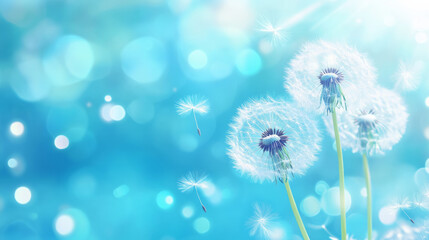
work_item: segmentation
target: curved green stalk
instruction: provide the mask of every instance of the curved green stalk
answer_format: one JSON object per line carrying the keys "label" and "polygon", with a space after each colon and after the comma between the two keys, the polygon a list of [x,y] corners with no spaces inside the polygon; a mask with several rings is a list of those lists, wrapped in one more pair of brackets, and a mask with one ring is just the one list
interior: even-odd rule
{"label": "curved green stalk", "polygon": [[336,113],[335,108],[335,106],[332,110],[332,116],[335,135],[335,139],[337,151],[338,160],[339,168],[339,179],[340,199],[341,221],[341,238],[342,240],[346,240],[347,236],[346,229],[346,221],[345,200],[345,193],[344,172],[342,150],[341,146],[340,141],[338,126]]}
{"label": "curved green stalk", "polygon": [[309,238],[302,220],[295,202],[290,186],[288,180],[285,178],[283,178],[283,181],[287,192],[291,207],[297,223],[301,232],[302,236],[303,236],[304,240],[309,240]]}
{"label": "curved green stalk", "polygon": [[371,180],[369,167],[367,158],[366,153],[363,153],[363,161],[365,176],[366,181],[367,201],[367,214],[368,240],[372,240],[372,204],[371,185]]}

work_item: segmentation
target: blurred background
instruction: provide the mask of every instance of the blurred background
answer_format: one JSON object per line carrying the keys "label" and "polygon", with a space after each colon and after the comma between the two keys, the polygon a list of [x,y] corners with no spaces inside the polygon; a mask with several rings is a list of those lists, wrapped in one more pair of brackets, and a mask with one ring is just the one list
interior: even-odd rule
{"label": "blurred background", "polygon": [[[238,175],[226,153],[226,138],[228,126],[240,105],[252,97],[269,96],[289,98],[283,87],[284,69],[305,41],[324,40],[348,43],[367,55],[377,69],[379,85],[401,92],[410,115],[405,135],[392,151],[370,159],[373,183],[374,231],[378,239],[424,239],[424,221],[429,221],[426,200],[429,195],[426,186],[429,182],[429,73],[429,2],[422,0],[328,0],[320,1],[204,0],[0,0],[0,240],[59,239],[71,240],[144,239],[178,240],[185,239],[253,239],[249,234],[249,219],[254,215],[254,203],[268,205],[277,216],[273,224],[274,239],[301,239],[283,186],[275,183],[253,183],[248,177]],[[304,177],[295,178],[291,185],[304,222],[312,239],[326,239],[340,236],[338,205],[335,199],[338,183],[337,162],[332,140],[325,131],[320,158]],[[348,203],[348,232],[356,239],[366,239],[366,204],[362,166],[360,156],[345,150],[346,186],[350,196]],[[180,117],[176,112],[176,101],[194,93],[209,99],[210,112],[198,118],[202,136],[197,135],[192,116]],[[207,186],[200,194],[208,213],[202,211],[194,192],[181,192],[178,188],[178,180],[190,171],[196,171],[208,175]],[[417,223],[412,225],[401,208]]]}

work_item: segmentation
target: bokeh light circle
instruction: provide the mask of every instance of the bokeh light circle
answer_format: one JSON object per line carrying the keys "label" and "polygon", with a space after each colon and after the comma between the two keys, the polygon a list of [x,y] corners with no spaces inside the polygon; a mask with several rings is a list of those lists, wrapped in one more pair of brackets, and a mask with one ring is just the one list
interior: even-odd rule
{"label": "bokeh light circle", "polygon": [[17,121],[13,122],[10,126],[10,131],[13,135],[17,137],[21,136],[24,132],[24,125],[23,123],[19,121]]}
{"label": "bokeh light circle", "polygon": [[165,191],[162,191],[157,194],[156,201],[157,205],[162,209],[167,209],[171,208],[174,202],[174,198],[172,194],[168,191],[164,190]]}
{"label": "bokeh light circle", "polygon": [[329,185],[324,181],[321,180],[317,182],[315,186],[315,191],[317,194],[321,195],[326,191],[329,189]]}
{"label": "bokeh light circle", "polygon": [[381,223],[382,223],[385,225],[390,225],[394,223],[396,221],[397,217],[397,213],[398,213],[397,209],[392,209],[392,208],[388,206],[380,209],[378,216]]}
{"label": "bokeh light circle", "polygon": [[63,135],[60,135],[55,138],[54,143],[56,148],[62,150],[62,149],[66,149],[69,145],[69,139],[67,137]]}
{"label": "bokeh light circle", "polygon": [[205,52],[201,50],[193,50],[188,56],[188,62],[191,67],[195,69],[200,69],[204,68],[207,64],[208,58],[207,60],[207,56]]}
{"label": "bokeh light circle", "polygon": [[210,222],[207,218],[201,217],[199,218],[198,218],[194,221],[193,226],[196,231],[201,234],[207,233],[210,229]]}
{"label": "bokeh light circle", "polygon": [[192,217],[194,214],[194,208],[191,206],[185,206],[184,208],[183,206],[182,213],[183,217],[188,218]]}
{"label": "bokeh light circle", "polygon": [[56,219],[55,224],[55,228],[59,235],[67,235],[71,234],[74,229],[75,225],[74,221],[72,217],[66,214],[62,215],[61,215]]}
{"label": "bokeh light circle", "polygon": [[120,105],[115,105],[111,107],[109,112],[110,114],[110,118],[115,121],[120,121],[125,117],[126,113],[124,108]]}
{"label": "bokeh light circle", "polygon": [[163,43],[156,39],[151,37],[143,37],[134,40],[124,47],[123,51],[121,56],[122,68],[126,75],[135,81],[141,83],[149,83],[154,82],[160,79],[164,72],[167,66],[167,52],[165,47]]}
{"label": "bokeh light circle", "polygon": [[88,239],[90,234],[91,230],[90,222],[87,216],[82,210],[74,208],[67,208],[61,211],[55,219],[53,225],[55,232],[61,240],[62,239],[69,240]]}
{"label": "bokeh light circle", "polygon": [[30,202],[32,195],[30,189],[24,186],[21,186],[15,190],[15,200],[20,204],[24,205]]}
{"label": "bokeh light circle", "polygon": [[14,158],[10,158],[8,161],[8,166],[11,168],[16,168],[18,165],[18,161]]}
{"label": "bokeh light circle", "polygon": [[[323,210],[327,215],[332,216],[339,216],[340,214],[340,194],[339,187],[332,187],[323,194],[321,200],[321,205]],[[345,202],[346,212],[350,209],[351,205],[351,197],[350,193],[346,190],[345,191]]]}
{"label": "bokeh light circle", "polygon": [[246,76],[249,76],[257,74],[260,70],[262,66],[262,62],[261,58],[257,52],[252,49],[245,49],[240,52],[236,57],[236,66],[240,73]]}
{"label": "bokeh light circle", "polygon": [[68,35],[59,38],[46,53],[43,60],[44,69],[47,75],[53,84],[59,86],[64,86],[79,82],[88,76],[94,64],[94,53],[88,41],[79,36],[72,35]]}
{"label": "bokeh light circle", "polygon": [[303,200],[301,201],[300,208],[303,213],[307,216],[309,217],[313,217],[317,215],[320,211],[321,208],[319,200],[316,197],[312,196],[308,196]]}

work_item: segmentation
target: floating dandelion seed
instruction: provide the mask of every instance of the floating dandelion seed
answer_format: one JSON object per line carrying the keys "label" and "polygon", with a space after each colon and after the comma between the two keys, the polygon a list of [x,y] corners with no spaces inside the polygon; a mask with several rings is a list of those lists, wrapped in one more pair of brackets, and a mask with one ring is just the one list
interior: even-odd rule
{"label": "floating dandelion seed", "polygon": [[[366,99],[362,99],[362,107],[359,109],[351,109],[347,112],[338,113],[338,118],[342,120],[338,124],[340,135],[340,139],[343,147],[352,149],[353,152],[359,152],[371,155],[389,150],[400,140],[405,132],[408,115],[402,99],[397,93],[380,87],[376,87],[368,90]],[[332,136],[334,136],[334,130],[333,125],[328,117],[324,117],[324,122]]]}
{"label": "floating dandelion seed", "polygon": [[259,31],[265,33],[270,36],[271,41],[271,45],[276,45],[285,40],[286,40],[286,33],[284,27],[278,26],[271,21],[266,18],[262,18],[258,21],[259,27],[260,25]]}
{"label": "floating dandelion seed", "polygon": [[[313,43],[309,43],[304,46],[296,57],[291,61],[290,66],[286,69],[285,88],[292,95],[293,99],[303,107],[311,111],[316,111],[328,113],[332,111],[334,107],[342,108],[359,106],[360,101],[366,90],[375,84],[375,71],[368,61],[363,55],[353,48],[347,45],[320,41]],[[324,108],[320,108],[323,103]]]}
{"label": "floating dandelion seed", "polygon": [[206,208],[202,202],[202,201],[199,195],[198,188],[205,188],[207,187],[206,182],[207,176],[199,176],[198,174],[194,173],[189,173],[179,181],[179,189],[183,192],[189,191],[190,190],[195,189],[196,194],[203,210],[205,211],[203,212],[207,212]]}
{"label": "floating dandelion seed", "polygon": [[317,124],[310,114],[302,111],[299,107],[281,100],[275,100],[270,98],[251,101],[238,109],[238,113],[231,125],[231,131],[229,132],[228,141],[229,148],[228,153],[234,163],[235,168],[244,173],[249,175],[256,181],[275,181],[279,180],[285,185],[291,206],[302,235],[305,240],[309,239],[292,194],[289,183],[289,176],[298,175],[303,175],[316,159],[315,155],[319,149],[320,138]]}
{"label": "floating dandelion seed", "polygon": [[201,136],[201,132],[198,126],[197,118],[196,117],[196,113],[203,115],[207,113],[208,113],[209,109],[208,100],[202,97],[197,96],[193,95],[195,96],[188,96],[184,98],[179,100],[177,103],[177,111],[179,115],[186,115],[192,113],[194,118],[198,134]]}
{"label": "floating dandelion seed", "polygon": [[270,208],[256,204],[254,207],[254,216],[250,219],[249,224],[251,226],[250,235],[254,236],[258,234],[261,238],[267,239],[271,239],[273,235],[273,220],[277,218],[277,215],[273,214],[270,209]]}
{"label": "floating dandelion seed", "polygon": [[394,203],[388,206],[391,209],[395,211],[400,210],[401,210],[404,215],[408,218],[411,223],[415,224],[415,222],[409,215],[405,210],[411,208],[412,204],[408,199],[409,198],[401,198],[403,199],[398,198]]}
{"label": "floating dandelion seed", "polygon": [[421,81],[421,72],[423,68],[423,63],[419,62],[412,64],[405,64],[405,63],[401,61],[399,65],[399,68],[395,75],[396,80],[395,85],[395,90],[412,91],[417,89]]}

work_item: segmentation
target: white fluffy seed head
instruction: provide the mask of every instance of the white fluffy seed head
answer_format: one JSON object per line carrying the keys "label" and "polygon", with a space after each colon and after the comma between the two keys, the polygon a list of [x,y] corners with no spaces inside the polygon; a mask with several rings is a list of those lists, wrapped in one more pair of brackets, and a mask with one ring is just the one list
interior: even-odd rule
{"label": "white fluffy seed head", "polygon": [[[373,87],[367,91],[366,96],[361,99],[361,108],[351,108],[346,112],[342,112],[338,113],[338,124],[341,143],[344,148],[348,148],[355,152],[366,151],[361,147],[358,131],[360,130],[356,120],[375,121],[375,132],[377,136],[375,140],[378,148],[370,149],[369,154],[383,153],[383,152],[391,149],[395,144],[399,142],[405,132],[408,115],[406,108],[401,97],[393,91],[385,89],[381,87]],[[331,116],[324,116],[324,122],[331,136],[334,137],[334,133]],[[361,114],[363,113],[367,113],[372,110],[374,114]]]}
{"label": "white fluffy seed head", "polygon": [[[320,135],[317,123],[312,115],[302,110],[294,104],[286,102],[282,100],[275,100],[271,98],[264,98],[250,101],[238,109],[238,113],[231,126],[227,141],[229,146],[228,154],[233,161],[235,168],[239,170],[242,174],[246,174],[252,177],[256,181],[262,182],[266,180],[273,181],[284,176],[284,174],[303,175],[316,159],[316,154],[320,149]],[[282,170],[276,171],[273,167],[273,162],[268,152],[264,153],[258,145],[261,139],[261,133],[270,128],[283,130],[288,139],[286,146],[292,168],[286,172]]]}
{"label": "white fluffy seed head", "polygon": [[284,85],[287,91],[300,106],[308,110],[323,113],[324,109],[323,102],[321,103],[320,99],[322,88],[320,81],[318,77],[322,71],[329,68],[338,70],[344,77],[340,84],[348,108],[353,108],[359,105],[362,94],[367,89],[373,86],[376,78],[375,71],[365,56],[360,53],[355,49],[345,44],[336,43],[332,43],[324,41],[319,41],[305,44],[300,51],[291,62],[289,66],[286,70],[286,76]]}

